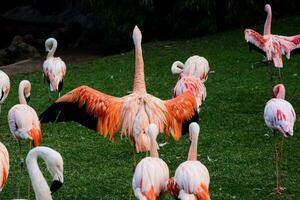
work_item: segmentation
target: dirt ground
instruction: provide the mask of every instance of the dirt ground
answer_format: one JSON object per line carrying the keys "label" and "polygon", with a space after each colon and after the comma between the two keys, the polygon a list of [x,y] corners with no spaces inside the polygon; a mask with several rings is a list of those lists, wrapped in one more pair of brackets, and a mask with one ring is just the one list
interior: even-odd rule
{"label": "dirt ground", "polygon": [[[8,74],[9,76],[14,74],[23,73],[28,73],[37,71],[42,70],[42,66],[44,61],[46,58],[46,53],[45,55],[41,55],[40,57],[23,60],[9,65],[1,66],[0,65],[0,70],[1,70]],[[59,53],[61,54],[55,55],[61,57],[61,59],[65,62],[67,66],[70,64],[76,64],[88,61],[97,58],[101,57],[100,55],[84,53],[85,52],[74,52],[67,51],[63,52]]]}

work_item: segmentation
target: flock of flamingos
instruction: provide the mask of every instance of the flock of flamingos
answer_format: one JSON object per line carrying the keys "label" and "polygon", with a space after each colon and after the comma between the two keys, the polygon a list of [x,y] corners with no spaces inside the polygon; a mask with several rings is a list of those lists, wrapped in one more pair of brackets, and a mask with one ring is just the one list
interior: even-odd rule
{"label": "flock of flamingos", "polygon": [[[63,160],[61,155],[56,151],[48,147],[41,147],[42,136],[40,123],[67,121],[76,121],[100,133],[106,138],[107,134],[113,141],[115,133],[120,133],[124,137],[129,137],[134,145],[135,152],[145,152],[150,151],[150,157],[144,157],[135,167],[132,184],[135,197],[142,200],[153,200],[158,198],[163,192],[168,191],[174,198],[185,200],[199,199],[210,200],[209,188],[210,178],[207,168],[197,159],[197,145],[200,128],[198,124],[200,108],[206,97],[206,89],[204,83],[208,79],[209,65],[205,58],[198,56],[192,56],[184,64],[178,61],[174,62],[171,68],[173,74],[179,74],[178,81],[173,91],[173,98],[168,100],[162,100],[152,95],[147,93],[144,77],[144,67],[141,42],[143,38],[140,31],[136,26],[133,31],[133,40],[135,48],[135,75],[132,93],[122,97],[114,97],[103,93],[87,86],[81,86],[60,97],[64,78],[66,74],[66,64],[58,57],[53,57],[58,44],[54,38],[49,38],[45,43],[46,51],[49,52],[43,66],[44,78],[49,84],[49,98],[52,99],[51,92],[57,91],[59,98],[45,111],[38,117],[34,109],[27,104],[30,96],[31,84],[26,80],[21,81],[19,85],[19,104],[13,106],[8,113],[8,122],[11,133],[18,142],[21,151],[20,140],[28,140],[35,146],[29,152],[26,158],[26,165],[35,194],[36,200],[52,200],[51,194],[60,188],[63,183]],[[283,84],[279,83],[273,89],[274,96],[266,104],[264,112],[265,123],[273,132],[278,131],[282,136],[282,141],[276,145],[276,187],[273,193],[277,194],[283,192],[285,188],[281,186],[280,171],[280,165],[282,158],[282,144],[285,138],[293,135],[293,128],[296,117],[295,111],[290,103],[285,100],[285,89]],[[257,50],[266,56],[266,61],[279,69],[279,80],[281,81],[280,70],[283,66],[282,55],[290,58],[291,51],[300,47],[300,34],[289,37],[271,34],[271,8],[268,4],[264,7],[267,14],[263,35],[249,29],[244,31],[246,41]],[[159,156],[156,138],[158,133],[171,134],[177,141],[184,133],[189,133],[191,143],[187,160],[179,165],[174,176],[170,178],[168,166]],[[0,141],[0,192],[4,186],[9,174],[9,155],[5,146]],[[10,86],[9,78],[4,72],[0,70],[0,106],[9,94]],[[37,161],[38,156],[44,160],[53,179],[52,187],[49,187],[39,168]]]}

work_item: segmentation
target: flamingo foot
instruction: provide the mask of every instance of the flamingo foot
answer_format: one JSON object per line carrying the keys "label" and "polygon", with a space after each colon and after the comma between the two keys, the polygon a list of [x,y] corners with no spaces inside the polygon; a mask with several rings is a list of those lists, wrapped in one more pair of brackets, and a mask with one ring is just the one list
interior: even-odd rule
{"label": "flamingo foot", "polygon": [[285,187],[276,187],[271,194],[274,195],[278,194],[282,194],[286,189]]}

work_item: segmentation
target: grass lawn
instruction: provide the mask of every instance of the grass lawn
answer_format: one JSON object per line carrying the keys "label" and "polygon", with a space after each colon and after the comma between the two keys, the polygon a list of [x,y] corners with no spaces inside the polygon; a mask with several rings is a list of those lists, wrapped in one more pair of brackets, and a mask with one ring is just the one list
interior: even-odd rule
{"label": "grass lawn", "polygon": [[[171,64],[176,60],[185,61],[189,56],[197,54],[203,56],[208,59],[211,69],[206,85],[208,94],[201,111],[200,132],[198,148],[198,159],[208,167],[211,179],[210,187],[211,199],[274,199],[291,200],[300,199],[300,129],[298,116],[294,129],[294,136],[286,140],[284,148],[282,175],[283,184],[288,190],[281,195],[274,196],[270,194],[275,186],[275,169],[273,137],[263,121],[263,112],[265,104],[271,96],[271,89],[277,82],[277,69],[273,68],[273,84],[270,80],[267,67],[262,64],[256,64],[252,69],[251,64],[262,59],[261,55],[255,52],[249,53],[248,48],[244,39],[243,29],[231,31],[189,40],[154,42],[143,44],[147,88],[148,92],[163,99],[171,98],[171,90],[175,85],[177,77],[172,75],[170,71]],[[60,152],[64,160],[64,185],[58,192],[53,195],[54,199],[72,200],[115,199],[134,199],[131,189],[132,175],[132,147],[128,139],[122,139],[117,136],[114,142],[76,123],[63,123],[53,124],[42,124],[43,140],[43,145],[51,147]],[[124,96],[131,90],[134,76],[134,51],[102,58],[78,65],[67,65],[67,75],[65,81],[64,93],[80,85],[88,85],[105,93],[116,96]],[[27,197],[27,171],[20,174],[17,161],[18,150],[17,143],[9,132],[7,121],[7,112],[14,104],[18,103],[17,88],[21,79],[29,79],[32,84],[31,100],[30,104],[39,114],[49,106],[47,88],[44,84],[41,72],[26,74],[21,74],[11,77],[11,91],[2,109],[0,117],[0,141],[4,143],[10,152],[10,171],[8,181],[0,195],[0,199],[5,200],[15,198],[17,193],[17,184],[21,184],[21,197]],[[300,56],[296,55],[289,60],[284,59],[283,82],[286,87],[286,99],[291,102],[296,112],[300,113]],[[178,143],[171,138],[167,139],[169,144],[159,149],[160,157],[166,161],[172,177],[178,165],[186,159],[189,146],[188,138],[184,135]],[[272,32],[284,35],[291,35],[299,33],[300,15],[282,20],[273,21]],[[23,155],[27,155],[28,143],[23,141]],[[44,165],[40,162],[46,177],[50,181],[50,175],[46,171]],[[262,33],[263,25],[253,28]],[[160,134],[158,142],[164,142],[165,138]],[[139,154],[137,158],[142,159],[146,154]],[[172,199],[170,195],[165,195],[163,199]],[[183,146],[183,157],[179,158],[181,150]],[[31,199],[35,199],[32,191]]]}

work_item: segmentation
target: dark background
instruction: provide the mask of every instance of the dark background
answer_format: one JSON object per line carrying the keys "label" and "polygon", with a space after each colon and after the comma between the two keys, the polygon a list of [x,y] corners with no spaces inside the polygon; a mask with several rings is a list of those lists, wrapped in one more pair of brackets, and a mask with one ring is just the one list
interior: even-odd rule
{"label": "dark background", "polygon": [[44,50],[44,43],[45,39],[51,36],[58,40],[60,49],[74,49],[79,48],[83,50],[107,54],[123,51],[125,51],[131,48],[131,33],[135,24],[143,31],[143,41],[187,38],[196,37],[239,27],[245,28],[260,23],[264,23],[266,15],[264,11],[264,5],[267,3],[271,4],[273,12],[273,19],[281,18],[299,13],[300,0],[294,0],[283,1],[275,0],[271,1],[237,0],[143,0],[138,1],[132,0],[118,0],[120,1],[106,0],[99,1],[93,0],[70,1],[62,0],[53,0],[49,1],[39,0],[10,0],[1,5],[0,9],[1,11],[0,23],[2,28],[0,32],[0,48],[5,48],[9,46],[14,36],[18,35],[22,36],[26,43],[31,44],[39,50]]}

